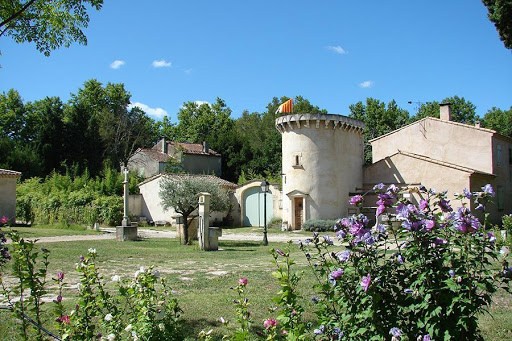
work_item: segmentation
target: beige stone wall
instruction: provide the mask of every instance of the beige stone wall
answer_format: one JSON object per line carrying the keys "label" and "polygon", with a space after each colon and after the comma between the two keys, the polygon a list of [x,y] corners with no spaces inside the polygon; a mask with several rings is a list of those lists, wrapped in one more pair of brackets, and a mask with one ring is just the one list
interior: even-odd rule
{"label": "beige stone wall", "polygon": [[283,209],[283,220],[295,228],[293,195],[304,196],[303,222],[312,219],[331,219],[346,216],[348,211],[349,193],[362,186],[363,143],[362,130],[362,123],[339,115],[290,115],[276,119],[276,124],[282,135]]}
{"label": "beige stone wall", "polygon": [[145,154],[141,152],[138,152],[131,156],[128,162],[128,169],[132,172],[141,176],[148,178],[160,173],[159,164],[157,161],[149,157]]}
{"label": "beige stone wall", "polygon": [[9,218],[11,223],[15,223],[16,215],[16,177],[0,177],[0,217],[6,216]]}
{"label": "beige stone wall", "polygon": [[[364,168],[364,179],[365,183],[384,183],[389,184],[393,183],[397,185],[417,185],[421,184],[428,188],[432,188],[438,191],[448,191],[448,198],[453,201],[454,198],[453,193],[461,193],[464,188],[470,189],[470,178],[471,174],[462,170],[453,168],[421,160],[420,159],[400,154],[396,154]],[[420,196],[416,194],[413,199],[418,204]],[[458,202],[452,202],[456,208],[462,204]]]}
{"label": "beige stone wall", "polygon": [[198,155],[194,154],[182,154],[182,164],[184,169],[187,173],[194,174],[213,174],[219,177],[221,176],[221,157],[219,156]]}
{"label": "beige stone wall", "polygon": [[478,129],[473,126],[438,119],[429,117],[402,128],[392,133],[373,140],[371,143],[372,147],[373,163],[394,154],[399,150],[426,156],[454,164],[488,173],[493,173],[491,142],[492,136],[492,131],[485,129]]}
{"label": "beige stone wall", "polygon": [[[159,194],[160,188],[160,184],[162,180],[162,175],[154,179],[139,185],[140,194],[142,195],[142,209],[141,207],[142,216],[146,217],[148,221],[165,221],[174,224],[174,219],[172,218],[178,214],[172,208],[164,212]],[[216,226],[216,222],[222,221],[226,214],[225,212],[210,212],[210,226]]]}

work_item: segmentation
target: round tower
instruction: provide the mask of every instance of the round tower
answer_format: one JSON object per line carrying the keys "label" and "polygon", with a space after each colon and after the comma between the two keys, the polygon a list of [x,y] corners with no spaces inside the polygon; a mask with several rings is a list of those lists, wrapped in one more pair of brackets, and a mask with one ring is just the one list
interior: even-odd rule
{"label": "round tower", "polygon": [[350,192],[362,187],[363,177],[363,136],[364,122],[344,116],[331,114],[292,114],[277,118],[275,124],[282,136],[282,148],[283,224],[287,223],[288,229],[300,229],[303,222],[313,219],[335,219],[343,216],[347,216],[349,207],[348,201]]}

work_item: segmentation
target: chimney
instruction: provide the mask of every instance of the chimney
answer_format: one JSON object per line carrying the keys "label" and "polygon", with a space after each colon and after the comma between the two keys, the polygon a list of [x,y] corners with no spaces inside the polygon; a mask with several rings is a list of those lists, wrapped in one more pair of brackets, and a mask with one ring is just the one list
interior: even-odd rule
{"label": "chimney", "polygon": [[167,154],[168,150],[167,142],[165,137],[162,137],[161,141],[162,147],[161,151],[163,152],[161,153]]}
{"label": "chimney", "polygon": [[480,128],[481,128],[481,122],[480,121],[476,121],[475,123],[475,127]]}
{"label": "chimney", "polygon": [[443,120],[447,121],[451,121],[451,112],[450,107],[451,103],[440,103],[440,119]]}
{"label": "chimney", "polygon": [[203,147],[203,152],[208,154],[209,152],[209,146],[207,141],[203,141],[202,145]]}

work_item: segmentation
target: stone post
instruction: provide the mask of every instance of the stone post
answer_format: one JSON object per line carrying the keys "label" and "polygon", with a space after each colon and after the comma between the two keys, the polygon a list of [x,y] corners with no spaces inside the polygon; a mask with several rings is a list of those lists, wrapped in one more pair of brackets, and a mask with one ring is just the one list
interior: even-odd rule
{"label": "stone post", "polygon": [[209,239],[209,214],[210,200],[211,194],[204,192],[199,193],[199,206],[198,211],[199,215],[198,228],[199,245],[201,250],[209,250],[210,246]]}
{"label": "stone post", "polygon": [[123,198],[124,196],[124,210],[123,215],[122,226],[131,226],[131,223],[128,214],[128,207],[129,189],[128,174],[129,172],[127,167],[125,167],[124,170],[124,182],[123,180],[124,193]]}
{"label": "stone post", "polygon": [[123,199],[124,205],[123,217],[121,226],[116,226],[116,240],[119,241],[133,240],[137,240],[137,225],[136,223],[132,225],[129,218],[128,211],[128,199],[129,195],[128,178],[128,169],[125,167],[123,171],[124,173],[124,179],[123,183],[124,191]]}
{"label": "stone post", "polygon": [[211,195],[208,193],[199,193],[199,206],[198,211],[199,215],[198,222],[198,233],[199,245],[201,250],[210,251],[214,251],[218,250],[218,237],[222,235],[222,230],[217,227],[209,227],[210,199]]}

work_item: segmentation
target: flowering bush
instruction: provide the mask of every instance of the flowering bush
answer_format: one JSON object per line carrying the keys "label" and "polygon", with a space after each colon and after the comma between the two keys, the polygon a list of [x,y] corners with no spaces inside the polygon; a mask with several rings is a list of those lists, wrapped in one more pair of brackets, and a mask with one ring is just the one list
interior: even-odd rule
{"label": "flowering bush", "polygon": [[[491,302],[492,296],[501,283],[508,284],[512,270],[503,256],[501,271],[492,270],[491,261],[499,259],[493,243],[497,240],[492,233],[487,231],[487,213],[483,224],[466,208],[465,199],[475,200],[477,208],[483,211],[494,193],[491,186],[482,187],[482,192],[472,193],[466,190],[456,197],[461,200],[461,207],[454,212],[445,192],[437,192],[420,187],[419,192],[421,199],[417,205],[400,196],[402,191],[393,185],[387,188],[381,184],[374,187],[378,197],[376,215],[377,223],[370,227],[368,219],[362,215],[341,219],[336,223],[337,237],[346,248],[341,251],[332,251],[332,241],[328,236],[322,237],[316,232],[313,237],[300,245],[318,280],[316,287],[319,297],[315,297],[319,326],[313,332],[321,338],[334,339],[383,339],[387,338],[417,340],[446,339],[472,340],[481,338],[477,323],[478,314],[485,311]],[[401,224],[397,229],[379,223],[384,216]],[[351,199],[351,203],[360,207],[363,203],[363,198],[358,196]]]}
{"label": "flowering bush", "polygon": [[249,339],[250,332],[250,328],[252,324],[251,313],[249,310],[250,303],[248,298],[244,295],[246,287],[248,283],[248,278],[240,278],[237,286],[231,289],[236,291],[238,295],[238,299],[232,300],[236,308],[236,321],[238,322],[239,326],[235,332],[231,340],[240,340],[240,341]]}
{"label": "flowering bush", "polygon": [[181,312],[176,299],[172,296],[166,280],[160,277],[159,272],[150,267],[146,269],[141,267],[131,279],[123,279],[117,275],[112,276],[111,280],[118,289],[118,296],[114,296],[105,289],[106,285],[95,264],[96,250],[91,248],[86,256],[81,256],[77,265],[77,270],[80,274],[80,281],[77,286],[78,292],[78,300],[74,310],[66,314],[62,306],[62,299],[61,295],[64,275],[58,273],[59,294],[54,302],[56,303],[57,322],[60,322],[63,339],[98,339],[102,337],[100,329],[108,340],[123,338],[136,340],[141,339],[168,340],[179,339],[180,333],[178,323]]}

